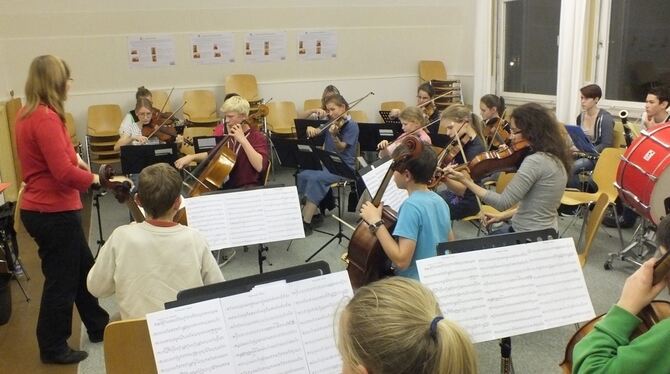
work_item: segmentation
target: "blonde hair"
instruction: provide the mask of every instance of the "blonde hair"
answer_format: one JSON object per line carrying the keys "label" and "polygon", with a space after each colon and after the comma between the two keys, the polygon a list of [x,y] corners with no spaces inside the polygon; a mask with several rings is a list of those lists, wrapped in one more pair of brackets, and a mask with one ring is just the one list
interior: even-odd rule
{"label": "blonde hair", "polygon": [[233,96],[224,101],[224,102],[220,109],[224,113],[233,112],[241,114],[248,116],[250,109],[250,105],[247,100],[240,96]]}
{"label": "blonde hair", "polygon": [[439,373],[444,374],[476,373],[476,358],[474,348],[467,334],[456,324],[446,319],[439,320],[436,324],[434,335],[431,331],[431,325],[435,317],[443,315],[433,293],[416,281],[402,277],[390,277],[360,288],[345,308],[340,319],[340,333],[338,339],[338,344],[345,366],[351,367],[362,366],[376,374],[390,373],[425,374]]}
{"label": "blonde hair", "polygon": [[410,106],[402,110],[399,116],[400,121],[412,122],[418,124],[420,128],[426,124],[426,119],[423,112],[420,108],[414,106]]}
{"label": "blonde hair", "polygon": [[26,102],[21,116],[26,117],[36,110],[39,105],[43,104],[48,106],[57,113],[61,120],[65,121],[65,117],[64,102],[67,97],[67,82],[70,78],[70,70],[66,63],[61,59],[52,55],[43,55],[35,58],[30,65],[28,76],[25,86]]}
{"label": "blonde hair", "polygon": [[469,123],[471,127],[484,144],[484,147],[487,148],[486,140],[483,134],[483,125],[479,117],[472,112],[468,107],[462,104],[455,104],[447,107],[441,114],[441,120],[447,119],[456,122],[461,122],[465,121]]}

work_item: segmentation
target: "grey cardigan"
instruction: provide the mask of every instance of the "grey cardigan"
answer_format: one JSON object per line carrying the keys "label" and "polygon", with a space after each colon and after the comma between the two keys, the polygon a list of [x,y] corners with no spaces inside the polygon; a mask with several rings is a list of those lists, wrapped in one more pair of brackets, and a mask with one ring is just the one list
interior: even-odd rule
{"label": "grey cardigan", "polygon": [[[613,147],[614,139],[614,120],[610,113],[603,109],[600,109],[596,118],[594,129],[594,136],[593,143],[597,151],[601,153],[604,148]],[[581,127],[583,122],[584,111],[577,116],[577,126]]]}

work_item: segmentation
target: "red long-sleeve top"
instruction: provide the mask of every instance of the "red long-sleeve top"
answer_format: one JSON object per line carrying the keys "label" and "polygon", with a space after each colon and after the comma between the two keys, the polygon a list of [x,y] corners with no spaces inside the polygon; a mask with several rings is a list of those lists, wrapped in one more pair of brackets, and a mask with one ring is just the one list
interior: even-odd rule
{"label": "red long-sleeve top", "polygon": [[42,212],[60,212],[78,210],[82,208],[79,191],[86,191],[93,181],[93,175],[89,172],[79,168],[77,158],[66,127],[55,111],[44,105],[39,105],[35,111],[26,117],[21,117],[22,109],[16,124],[16,137],[18,154],[21,164],[23,180],[26,184],[21,203],[21,208],[26,210]]}

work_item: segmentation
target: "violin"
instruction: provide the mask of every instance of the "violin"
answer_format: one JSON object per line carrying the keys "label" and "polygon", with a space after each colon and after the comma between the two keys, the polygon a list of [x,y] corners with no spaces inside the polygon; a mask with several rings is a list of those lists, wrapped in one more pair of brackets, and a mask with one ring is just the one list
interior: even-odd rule
{"label": "violin", "polygon": [[501,144],[509,145],[510,139],[510,132],[504,129],[509,126],[505,120],[499,117],[494,117],[485,121],[483,131],[483,135],[486,141],[489,146],[489,151],[493,148],[498,148]]}
{"label": "violin", "polygon": [[[361,221],[353,232],[348,248],[347,254],[342,258],[347,264],[347,271],[353,288],[357,289],[367,284],[394,274],[389,259],[376,236],[369,228],[369,223]],[[418,157],[422,151],[423,144],[421,140],[413,136],[408,136],[401,142],[408,147],[408,152],[397,157],[393,161],[371,203],[376,206],[381,205],[381,200],[395,170],[402,168],[402,164],[413,158]],[[397,221],[397,212],[388,206],[384,206],[382,212],[383,225],[391,233]]]}
{"label": "violin", "polygon": [[176,112],[182,109],[186,103],[185,101],[175,112],[169,113],[163,113],[152,107],[152,118],[151,122],[142,126],[142,135],[149,138],[155,135],[158,136],[159,140],[163,142],[172,142],[176,141],[177,131],[174,126],[168,125],[168,122],[175,123],[176,119],[173,118]]}
{"label": "violin", "polygon": [[[650,330],[655,324],[669,317],[670,317],[670,302],[663,300],[654,300],[641,311],[637,316],[643,321],[632,333],[630,337],[630,341]],[[572,372],[573,350],[577,343],[594,329],[595,324],[604,318],[605,314],[601,314],[590,321],[580,328],[572,337],[566,346],[564,360],[559,365],[563,370],[563,374],[568,374]],[[652,284],[657,284],[670,273],[670,252],[667,252],[655,263]]]}
{"label": "violin", "polygon": [[437,166],[433,175],[427,184],[429,189],[433,189],[439,185],[445,176],[442,171],[442,169],[452,163],[458,154],[462,152],[462,145],[466,144],[472,139],[469,134],[465,133],[458,138],[454,138],[449,145],[442,150],[438,156],[437,161]]}
{"label": "violin", "polygon": [[263,104],[259,104],[255,112],[249,115],[245,121],[250,127],[257,129],[260,123],[261,119],[265,118],[269,114],[269,110],[268,106]]}
{"label": "violin", "polygon": [[103,164],[100,166],[99,173],[100,185],[112,193],[119,203],[125,203],[128,207],[135,222],[141,223],[141,222],[145,221],[145,217],[133,198],[130,193],[132,186],[131,182],[127,179],[120,180],[114,177],[114,170],[112,166],[107,164]]}
{"label": "violin", "polygon": [[530,143],[525,139],[512,144],[512,145],[500,151],[490,151],[479,154],[469,161],[467,165],[470,174],[473,180],[478,180],[493,173],[504,171],[509,172],[517,170],[523,160],[531,150]]}
{"label": "violin", "polygon": [[348,123],[345,116],[347,115],[348,111],[352,109],[369,96],[374,94],[374,92],[369,92],[369,93],[360,98],[355,100],[349,104],[349,108],[337,117],[318,129],[318,133],[311,137],[316,137],[331,126],[336,125],[338,132]]}

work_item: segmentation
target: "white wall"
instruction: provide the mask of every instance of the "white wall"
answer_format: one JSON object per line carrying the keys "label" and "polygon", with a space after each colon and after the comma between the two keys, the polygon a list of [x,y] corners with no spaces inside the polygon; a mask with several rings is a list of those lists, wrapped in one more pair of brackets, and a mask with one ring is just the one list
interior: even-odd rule
{"label": "white wall", "polygon": [[[220,102],[224,92],[223,84],[226,74],[243,73],[255,74],[259,82],[261,95],[267,99],[295,101],[299,109],[305,99],[319,97],[324,85],[332,83],[339,87],[349,101],[372,91],[376,93],[359,106],[373,119],[377,118],[376,112],[381,101],[401,99],[409,103],[414,103],[419,59],[444,60],[450,77],[462,79],[466,99],[470,99],[473,76],[474,4],[468,1],[450,0],[339,0],[335,2],[312,0],[239,1],[225,0],[184,1],[180,0],[144,1],[119,0],[111,2],[76,0],[52,2],[26,0],[0,3],[0,51],[6,58],[0,57],[0,100],[7,98],[11,88],[21,97],[29,62],[39,54],[56,54],[69,62],[75,81],[66,108],[74,115],[80,136],[85,133],[87,107],[94,104],[117,103],[128,109],[133,104],[135,87],[143,85],[151,89],[175,89],[172,99],[173,108],[178,106],[184,90],[202,88],[215,90]],[[169,34],[175,36],[177,52],[176,66],[164,68],[129,69],[126,56],[128,35]],[[235,33],[237,63],[222,65],[192,65],[188,52],[191,34],[196,33],[230,31]],[[289,57],[283,63],[245,64],[241,45],[246,31],[287,31]],[[329,61],[299,62],[295,56],[296,33],[301,30],[335,30],[338,36],[338,59]]]}

